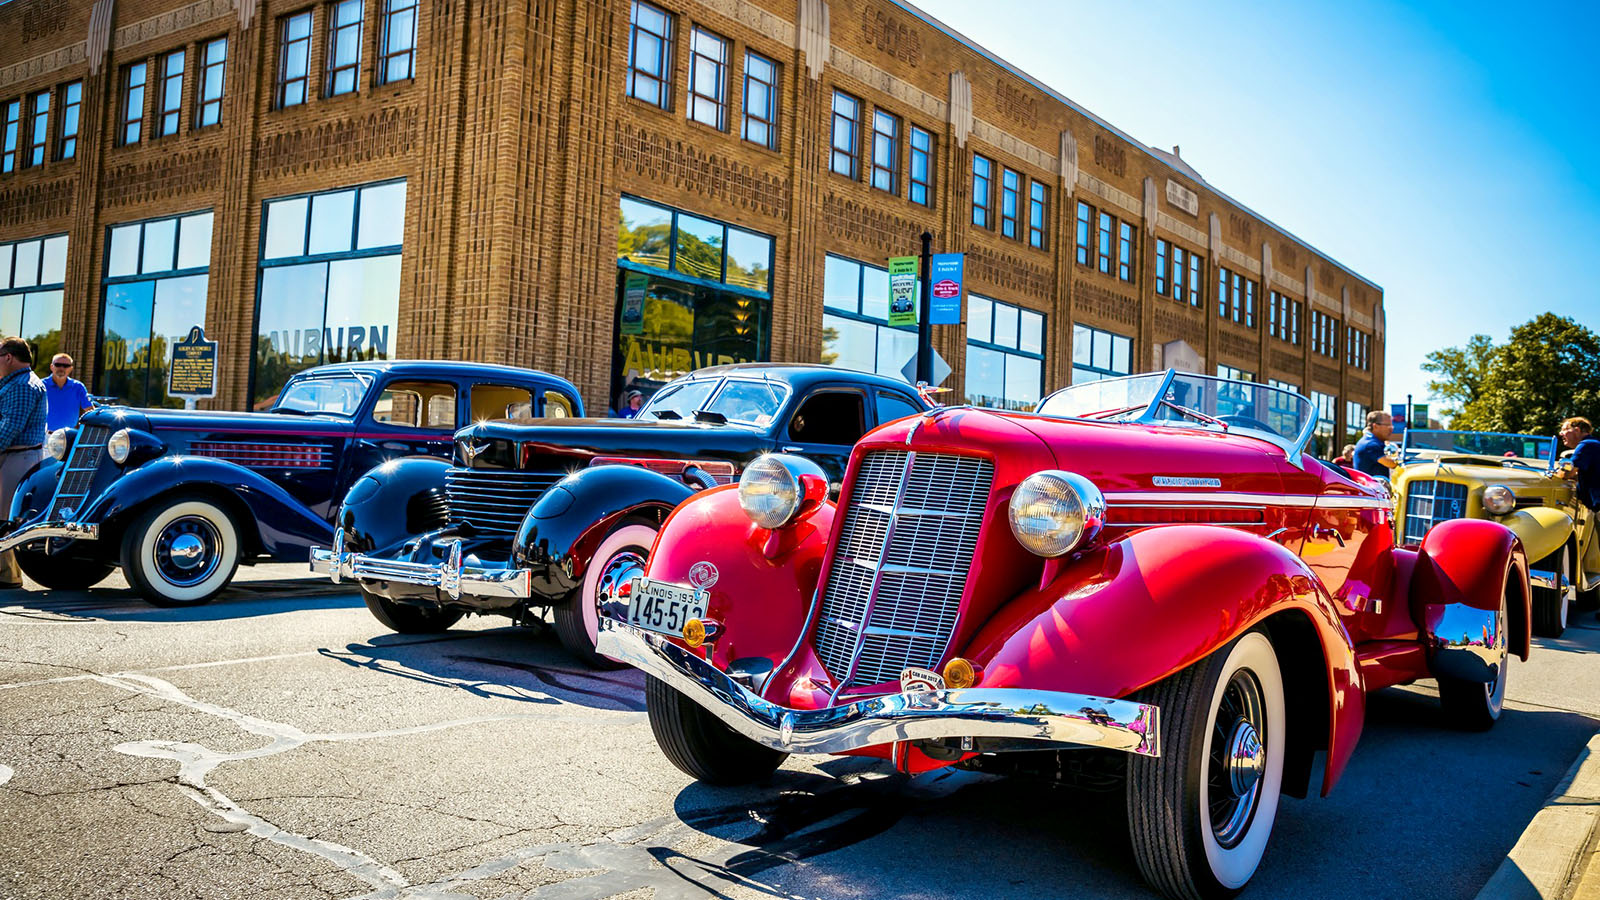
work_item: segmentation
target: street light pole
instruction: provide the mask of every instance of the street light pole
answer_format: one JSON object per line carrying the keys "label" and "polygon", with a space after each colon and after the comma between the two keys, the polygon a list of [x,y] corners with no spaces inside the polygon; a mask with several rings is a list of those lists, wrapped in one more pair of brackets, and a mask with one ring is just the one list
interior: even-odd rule
{"label": "street light pole", "polygon": [[920,279],[920,293],[918,313],[918,334],[916,380],[919,384],[932,384],[931,324],[931,233],[924,231],[921,236]]}

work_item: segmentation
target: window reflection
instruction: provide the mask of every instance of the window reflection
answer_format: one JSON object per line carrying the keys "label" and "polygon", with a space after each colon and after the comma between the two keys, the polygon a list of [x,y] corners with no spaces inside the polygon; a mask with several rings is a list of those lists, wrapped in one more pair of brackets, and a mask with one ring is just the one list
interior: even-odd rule
{"label": "window reflection", "polygon": [[674,268],[679,272],[703,279],[717,281],[722,279],[723,231],[721,224],[681,213],[678,217]]}
{"label": "window reflection", "polygon": [[671,211],[625,197],[621,199],[618,256],[631,262],[666,269],[670,263],[671,237]]}

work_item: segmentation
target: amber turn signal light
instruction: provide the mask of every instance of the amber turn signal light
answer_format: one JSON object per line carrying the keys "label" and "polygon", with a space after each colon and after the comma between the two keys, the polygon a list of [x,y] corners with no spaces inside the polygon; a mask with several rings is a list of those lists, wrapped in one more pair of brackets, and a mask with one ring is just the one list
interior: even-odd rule
{"label": "amber turn signal light", "polygon": [[697,649],[710,640],[714,640],[720,631],[720,624],[714,621],[695,618],[688,621],[682,630],[682,636],[690,648]]}
{"label": "amber turn signal light", "polygon": [[963,658],[957,657],[947,662],[942,673],[947,687],[951,689],[964,689],[975,685],[981,677],[982,668]]}

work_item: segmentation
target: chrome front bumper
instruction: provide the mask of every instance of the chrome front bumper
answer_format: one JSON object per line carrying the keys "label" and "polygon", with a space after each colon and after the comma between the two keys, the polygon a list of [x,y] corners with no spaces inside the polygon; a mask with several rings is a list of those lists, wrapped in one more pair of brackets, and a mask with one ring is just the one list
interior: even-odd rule
{"label": "chrome front bumper", "polygon": [[0,552],[9,551],[19,546],[36,541],[53,538],[60,538],[76,540],[98,540],[98,525],[63,521],[51,521],[24,527],[0,539]]}
{"label": "chrome front bumper", "polygon": [[459,600],[463,594],[476,597],[525,598],[532,596],[532,570],[463,565],[460,540],[449,541],[446,559],[438,564],[406,562],[345,551],[345,536],[342,528],[336,530],[332,549],[311,548],[309,561],[311,571],[328,575],[335,584],[348,580],[366,580],[396,582],[434,588],[454,600]]}
{"label": "chrome front bumper", "polygon": [[1565,590],[1571,583],[1557,571],[1548,571],[1529,568],[1529,574],[1531,587],[1557,591]]}
{"label": "chrome front bumper", "polygon": [[1159,709],[1149,704],[1060,692],[1020,689],[978,688],[892,694],[816,710],[787,708],[768,701],[740,685],[710,663],[663,636],[602,616],[596,652],[623,661],[661,680],[709,711],[734,731],[768,748],[791,753],[835,753],[901,741],[952,738],[995,738],[1107,748],[1152,757],[1160,756]]}

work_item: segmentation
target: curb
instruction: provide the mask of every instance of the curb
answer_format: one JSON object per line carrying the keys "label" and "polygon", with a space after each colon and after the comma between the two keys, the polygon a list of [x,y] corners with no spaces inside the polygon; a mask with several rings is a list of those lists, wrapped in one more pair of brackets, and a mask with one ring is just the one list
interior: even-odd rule
{"label": "curb", "polygon": [[1600,898],[1600,856],[1588,853],[1594,833],[1600,826],[1600,732],[1592,737],[1481,891],[1476,896],[1476,900],[1566,900],[1570,898]]}

